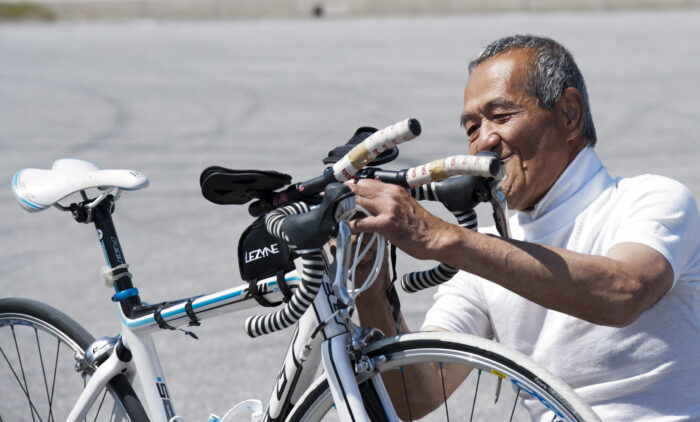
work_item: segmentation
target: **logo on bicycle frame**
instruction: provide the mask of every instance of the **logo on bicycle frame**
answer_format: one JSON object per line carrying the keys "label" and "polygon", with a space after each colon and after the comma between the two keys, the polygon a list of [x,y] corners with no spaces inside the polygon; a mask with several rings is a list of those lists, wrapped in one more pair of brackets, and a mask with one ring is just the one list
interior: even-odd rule
{"label": "logo on bicycle frame", "polygon": [[160,377],[157,380],[156,386],[159,394],[162,399],[165,412],[168,419],[169,420],[175,416],[174,411],[168,391],[167,387]]}
{"label": "logo on bicycle frame", "polygon": [[259,249],[244,252],[244,262],[248,263],[264,258],[268,257],[270,255],[274,255],[279,253],[278,243],[274,243],[270,245]]}
{"label": "logo on bicycle frame", "polygon": [[111,240],[116,259],[119,264],[124,264],[122,256],[119,248],[119,244],[117,239],[114,235],[110,237]]}

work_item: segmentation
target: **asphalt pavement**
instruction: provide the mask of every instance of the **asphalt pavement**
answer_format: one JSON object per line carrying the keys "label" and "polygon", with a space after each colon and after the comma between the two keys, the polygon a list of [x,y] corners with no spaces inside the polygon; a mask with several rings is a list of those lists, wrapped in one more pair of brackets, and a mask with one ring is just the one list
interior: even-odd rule
{"label": "asphalt pavement", "polygon": [[[220,206],[205,201],[199,190],[199,174],[207,165],[274,170],[289,173],[296,182],[318,175],[324,169],[321,160],[331,148],[345,142],[359,126],[384,127],[408,117],[420,119],[424,132],[418,139],[404,145],[392,168],[403,168],[467,151],[459,118],[468,62],[485,43],[512,33],[533,33],[553,37],[571,50],[586,78],[599,140],[596,149],[614,176],[654,173],[676,178],[700,196],[699,140],[700,10],[654,12],[506,14],[348,19],[167,22],[148,21],[0,25],[0,179],[6,182],[0,193],[0,296],[23,296],[45,301],[67,312],[96,336],[116,334],[120,326],[107,289],[101,286],[98,275],[104,259],[92,227],[76,224],[68,214],[52,209],[36,214],[25,213],[16,203],[9,186],[14,173],[21,168],[49,168],[56,158],[70,157],[90,160],[105,168],[128,168],[144,172],[152,183],[146,190],[126,193],[118,203],[115,221],[125,253],[143,300],[155,302],[222,290],[239,283],[235,253],[238,236],[252,220],[244,207]],[[197,330],[199,342],[174,331],[161,333],[156,339],[177,410],[188,420],[205,420],[210,411],[222,415],[231,405],[248,398],[268,398],[290,331],[251,340],[242,332],[244,312],[209,321]],[[430,292],[403,298],[409,324],[417,329],[432,297]],[[400,271],[429,266],[400,255]],[[490,225],[489,212],[480,209],[480,221]]]}

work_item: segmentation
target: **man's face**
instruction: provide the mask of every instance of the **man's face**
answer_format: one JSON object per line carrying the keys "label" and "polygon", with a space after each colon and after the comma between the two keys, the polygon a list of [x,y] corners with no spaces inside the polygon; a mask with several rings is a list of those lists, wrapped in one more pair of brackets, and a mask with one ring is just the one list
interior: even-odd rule
{"label": "man's face", "polygon": [[467,133],[470,152],[475,154],[481,151],[494,151],[505,163],[507,176],[502,185],[510,209],[525,210],[532,208],[545,194],[568,164],[571,155],[564,128],[556,106],[550,111],[537,107],[536,100],[526,92],[527,70],[531,53],[522,49],[515,49],[490,58],[483,62],[472,71],[465,89],[462,122]]}

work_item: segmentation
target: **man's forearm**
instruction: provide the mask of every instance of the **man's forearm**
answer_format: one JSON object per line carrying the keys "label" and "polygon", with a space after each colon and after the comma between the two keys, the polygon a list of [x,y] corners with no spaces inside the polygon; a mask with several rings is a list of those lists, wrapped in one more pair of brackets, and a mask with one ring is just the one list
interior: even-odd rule
{"label": "man's forearm", "polygon": [[[582,254],[559,248],[485,235],[455,227],[449,235],[443,237],[443,245],[438,248],[434,258],[494,282],[542,306],[572,315],[597,324],[620,326],[631,322],[646,309],[655,303],[671,284],[672,274],[670,266],[660,254],[645,246],[632,244],[611,249],[610,256],[599,256]],[[614,259],[625,254],[633,254],[649,268],[643,272],[626,264],[623,259]]]}
{"label": "man's forearm", "polygon": [[[387,337],[399,334],[393,317],[390,303],[385,292],[375,292],[369,291],[360,295],[356,301],[356,305],[361,325],[374,327],[382,331]],[[400,318],[401,332],[409,332],[408,328],[402,316]]]}

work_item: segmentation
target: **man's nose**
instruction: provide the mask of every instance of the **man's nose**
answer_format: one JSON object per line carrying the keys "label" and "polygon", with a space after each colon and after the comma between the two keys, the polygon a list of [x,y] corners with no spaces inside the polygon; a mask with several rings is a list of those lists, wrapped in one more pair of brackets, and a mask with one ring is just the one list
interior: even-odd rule
{"label": "man's nose", "polygon": [[478,147],[478,152],[485,151],[493,151],[499,146],[501,142],[501,138],[498,134],[494,132],[489,133],[485,133],[479,140]]}

